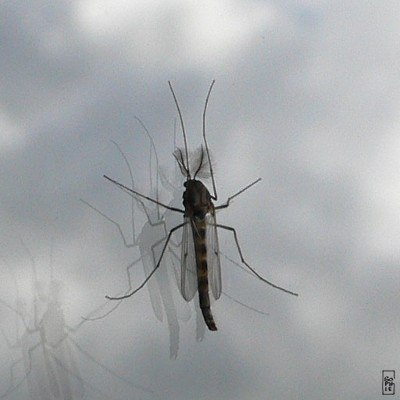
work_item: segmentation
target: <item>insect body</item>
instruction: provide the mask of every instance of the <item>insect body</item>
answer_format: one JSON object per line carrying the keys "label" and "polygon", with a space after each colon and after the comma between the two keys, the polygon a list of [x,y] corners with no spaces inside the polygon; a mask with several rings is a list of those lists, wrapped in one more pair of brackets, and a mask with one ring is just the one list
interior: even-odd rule
{"label": "insect body", "polygon": [[[201,181],[194,179],[188,179],[184,185],[186,189],[183,195],[183,204],[185,209],[184,220],[184,239],[186,243],[182,246],[181,265],[182,270],[181,283],[181,289],[183,297],[189,301],[194,295],[191,262],[193,262],[192,254],[195,253],[195,259],[200,307],[205,321],[209,329],[213,331],[217,329],[210,309],[209,288],[209,274],[212,282],[212,289],[215,299],[219,298],[221,294],[221,277],[218,250],[216,231],[215,218],[215,209],[208,190]],[[214,244],[213,248],[208,248],[208,244]],[[210,235],[215,239],[210,243]],[[193,238],[189,238],[190,234]]]}
{"label": "insect body", "polygon": [[[214,206],[213,201],[217,201],[217,195],[212,166],[205,131],[205,118],[209,97],[215,81],[213,81],[208,92],[203,113],[203,135],[204,145],[195,151],[190,158],[190,163],[186,135],[182,115],[174,92],[171,84],[169,84],[179,114],[184,140],[184,149],[177,148],[174,155],[182,173],[186,177],[183,199],[184,210],[166,205],[125,186],[105,175],[104,177],[132,195],[141,197],[170,210],[182,213],[185,221],[171,229],[166,239],[159,259],[155,267],[145,280],[138,288],[123,296],[115,297],[105,296],[109,299],[118,300],[130,297],[143,287],[159,267],[172,235],[178,229],[183,228],[181,259],[181,293],[185,300],[191,301],[198,289],[200,307],[206,324],[211,331],[216,331],[217,329],[210,307],[209,283],[213,296],[216,300],[220,297],[222,290],[217,228],[225,229],[233,233],[235,242],[242,262],[254,275],[267,284],[290,294],[297,296],[297,294],[274,284],[268,281],[260,275],[244,260],[234,228],[216,223],[216,210],[227,208],[231,200],[261,180],[260,178],[251,183],[232,196],[223,204],[219,206]],[[213,195],[209,192],[205,185],[196,177],[211,178],[213,190]]]}

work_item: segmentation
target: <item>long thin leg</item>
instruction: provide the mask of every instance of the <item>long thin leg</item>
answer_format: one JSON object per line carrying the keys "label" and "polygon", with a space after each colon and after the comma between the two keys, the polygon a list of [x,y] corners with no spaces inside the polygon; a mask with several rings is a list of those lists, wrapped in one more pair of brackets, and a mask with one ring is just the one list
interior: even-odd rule
{"label": "long thin leg", "polygon": [[[81,197],[80,201],[114,225],[117,229],[123,241],[126,248],[131,248],[137,246],[134,228],[134,224],[132,224],[132,234],[133,239],[132,243],[128,243],[124,233],[120,225],[115,221],[98,209],[83,199]],[[96,313],[104,308],[110,302],[107,301],[99,307],[92,311],[85,317],[81,317],[82,321],[75,327],[71,328],[67,327],[69,331],[75,332],[85,321],[96,321],[104,318],[111,314],[114,310],[118,308],[122,301],[116,304],[109,310],[103,314],[95,317],[91,317]],[[142,259],[140,258],[130,263],[127,267],[127,274],[129,281],[129,287],[128,291],[132,290],[131,289],[130,281],[130,268]],[[120,149],[122,155],[125,156]],[[134,201],[134,198],[131,199]]]}
{"label": "long thin leg", "polygon": [[[225,292],[227,291],[222,290],[222,294],[228,298],[232,301],[242,306],[243,307],[262,315],[269,316],[269,313],[264,312],[259,310],[244,303],[236,299],[227,293]],[[219,254],[223,254],[226,258],[239,268],[243,270],[245,273],[253,276],[253,274],[245,268],[234,261],[219,251]],[[179,262],[180,262],[180,258],[175,252],[171,251],[172,254],[175,259]],[[192,273],[192,270],[187,272]],[[174,268],[175,276],[176,274],[175,270]],[[176,279],[180,279],[177,277],[176,275]],[[202,319],[201,319],[203,322],[203,317]]]}
{"label": "long thin leg", "polygon": [[128,243],[128,241],[124,234],[120,225],[105,214],[95,207],[93,206],[85,200],[81,198],[80,201],[90,208],[91,209],[100,215],[115,226],[119,233],[123,241],[126,248],[129,248],[137,246],[137,242],[136,244],[135,239],[134,237],[132,243]]}
{"label": "long thin leg", "polygon": [[230,231],[233,233],[234,237],[240,257],[243,264],[256,276],[261,280],[271,286],[282,291],[295,296],[298,296],[298,294],[276,285],[269,281],[264,278],[255,271],[255,269],[250,266],[245,260],[242,253],[237,236],[235,229],[233,227],[222,225],[216,224],[215,227],[225,229]]}
{"label": "long thin leg", "polygon": [[[13,392],[19,388],[27,378],[27,374],[17,382],[15,371],[17,365],[23,361],[23,357],[13,362],[10,368],[10,377],[9,384],[7,390],[0,395],[0,399],[6,398]],[[1,327],[1,333],[5,340],[8,347],[13,350],[23,348],[19,338],[17,337],[15,344],[12,344],[10,340],[7,337],[5,333]]]}
{"label": "long thin leg", "polygon": [[[21,359],[13,363],[11,373],[11,380],[12,386],[10,385],[6,392],[0,396],[0,399],[7,398],[10,394],[18,389],[22,384],[28,378],[32,371],[32,353],[35,349],[41,345],[46,345],[46,343],[40,342],[34,346],[29,349],[28,348],[29,363],[26,368],[24,377],[17,383],[13,384],[15,379],[13,370],[17,363],[23,360]],[[86,381],[81,378],[76,372],[72,371],[61,361],[53,354],[51,355],[58,365],[62,367],[66,371],[73,376],[83,382],[84,385],[99,393],[103,395],[104,394]],[[48,373],[50,372],[46,371]]]}
{"label": "long thin leg", "polygon": [[247,268],[236,261],[229,257],[225,254],[223,252],[219,251],[219,254],[223,255],[224,257],[232,263],[239,268],[245,273],[251,276],[253,276],[252,272],[250,272]]}
{"label": "long thin leg", "polygon": [[169,206],[155,200],[149,197],[139,193],[136,191],[127,187],[124,185],[105,175],[104,174],[104,178],[105,178],[118,186],[129,193],[129,194],[133,194],[146,199],[167,209],[178,212],[182,213],[186,212],[184,210]]}
{"label": "long thin leg", "polygon": [[[37,347],[42,346],[45,353],[45,357],[51,358],[55,360],[58,365],[65,371],[72,376],[80,381],[83,385],[88,387],[98,392],[99,393],[103,393],[93,386],[81,377],[78,371],[72,370],[70,366],[67,366],[65,362],[61,360],[51,351],[58,348],[63,342],[67,340],[77,347],[79,351],[93,363],[97,365],[113,376],[122,381],[132,386],[140,389],[144,391],[152,393],[151,390],[141,385],[135,384],[117,374],[111,369],[105,365],[100,362],[89,353],[87,351],[83,350],[81,346],[66,333],[65,333],[62,338],[55,343],[54,344],[43,340],[38,343],[32,347],[28,350],[29,360],[29,369],[26,375],[32,372],[32,353]],[[48,373],[51,371],[47,371]]]}
{"label": "long thin leg", "polygon": [[81,347],[76,341],[71,338],[69,338],[70,341],[78,350],[81,353],[96,365],[98,366],[119,380],[132,387],[141,389],[142,390],[149,393],[153,393],[153,391],[141,385],[132,383],[132,382],[122,376],[119,375],[114,371],[99,361],[95,358],[88,352]]}
{"label": "long thin leg", "polygon": [[[125,235],[122,230],[121,225],[119,224],[101,211],[89,203],[85,200],[81,198],[80,201],[114,225],[117,229],[123,241],[126,248],[129,248],[137,246],[136,237],[132,243],[128,243],[128,241],[125,236]],[[157,226],[164,223],[165,222],[159,220],[155,222],[152,221],[142,201],[137,199],[136,199],[142,207],[146,215],[148,221],[151,226]]]}
{"label": "long thin leg", "polygon": [[[44,340],[41,341],[28,350],[29,360],[28,371],[26,371],[25,378],[30,374],[33,369],[32,360],[32,354],[40,345],[43,349],[44,357],[49,360],[53,360],[68,374],[81,382],[82,385],[91,389],[104,396],[104,393],[99,390],[81,377],[79,371],[74,368],[73,370],[71,365],[69,366],[52,351],[58,348],[64,341],[68,340],[74,344],[81,352],[85,356],[93,363],[104,369],[104,370],[120,380],[132,386],[147,392],[152,392],[152,391],[141,385],[134,384],[121,377],[109,368],[95,359],[91,354],[85,351],[66,333],[65,333],[62,338],[53,344]],[[48,365],[47,374],[51,376],[55,374],[59,376],[60,372],[55,372],[51,365]],[[54,375],[52,379],[56,379]]]}
{"label": "long thin leg", "polygon": [[[78,343],[69,336],[65,335],[63,339],[54,344],[46,342],[45,345],[50,347],[51,349],[55,349],[59,347],[62,341],[67,339],[86,357],[92,362],[106,371],[113,376],[122,381],[130,385],[130,386],[139,388],[144,391],[152,393],[152,391],[145,387],[141,385],[134,384],[128,380],[120,376],[110,368],[100,362],[95,358],[88,352],[83,349]],[[62,364],[62,366],[67,373],[72,373],[74,377],[82,381],[86,384],[86,381],[83,381],[83,379],[68,367],[54,354],[52,352],[51,355],[57,362]]]}
{"label": "long thin leg", "polygon": [[17,315],[20,317],[26,328],[28,328],[28,326],[25,322],[22,312],[21,312],[14,307],[10,305],[6,302],[4,300],[0,299],[0,304],[4,305],[6,307],[12,311]]}
{"label": "long thin leg", "polygon": [[94,392],[101,395],[103,398],[108,395],[104,393],[104,392],[98,389],[98,388],[82,378],[79,373],[80,372],[71,369],[66,366],[55,354],[51,354],[52,359],[57,365],[59,367],[64,371],[66,372],[69,377],[72,377],[78,380],[85,388],[89,388],[90,389]]}
{"label": "long thin leg", "polygon": [[32,291],[32,300],[34,317],[34,321],[33,323],[34,327],[38,327],[38,321],[37,300],[37,286],[36,286],[38,281],[36,264],[32,254],[30,250],[23,240],[24,239],[20,238],[21,243],[29,257],[31,262],[32,275],[31,279]]}
{"label": "long thin leg", "polygon": [[19,380],[20,381],[16,383],[14,368],[21,362],[24,360],[21,358],[13,363],[10,368],[10,377],[9,386],[5,392],[0,395],[0,399],[7,398],[10,394],[18,389],[24,382],[27,378],[27,375],[23,375],[25,376]]}
{"label": "long thin leg", "polygon": [[261,178],[258,178],[258,179],[248,185],[236,193],[232,196],[228,197],[226,203],[215,207],[216,210],[227,208],[229,205],[231,200],[232,200],[239,195],[254,185],[260,181],[261,181]]}
{"label": "long thin leg", "polygon": [[159,259],[156,266],[140,286],[130,293],[123,296],[117,297],[105,296],[107,299],[112,300],[120,300],[131,297],[133,295],[138,292],[141,288],[143,288],[159,267],[166,249],[169,241],[173,232],[181,228],[186,224],[182,223],[171,229],[168,235],[162,251]]}
{"label": "long thin leg", "polygon": [[[159,184],[159,178],[158,180],[159,172],[159,163],[158,156],[154,141],[150,133],[144,123],[136,116],[133,117],[139,122],[149,139],[151,148],[154,152],[156,161],[156,182],[155,187],[156,199],[158,202]],[[153,188],[153,177],[151,173],[152,169],[151,164],[151,149],[150,151],[149,167],[150,175],[149,173],[150,181],[150,187]],[[159,212],[157,212],[158,216],[159,219]]]}
{"label": "long thin leg", "polygon": [[[113,224],[117,229],[124,243],[126,248],[128,248],[140,245],[135,241],[131,243],[128,243],[120,225],[115,221],[101,211],[84,200],[80,199],[82,202],[94,211]],[[82,321],[76,326],[78,327],[86,321],[95,321],[100,320],[106,317],[118,308],[122,302],[122,299],[109,310],[101,315],[94,317],[90,317],[103,308],[108,304],[108,301],[93,311],[87,316],[82,318]],[[145,206],[141,200],[136,199],[141,205],[143,209],[146,214],[149,224],[154,227],[160,225],[164,225],[165,235],[167,234],[164,221],[160,220],[153,222],[150,217]],[[132,289],[131,282],[131,274],[130,269],[142,259],[141,257],[134,261],[127,266],[126,270],[129,284],[129,288],[125,292],[125,294],[129,293]],[[153,258],[153,265],[156,264],[154,252],[154,248],[163,241],[164,241],[165,237],[163,239],[153,245],[151,250]],[[172,240],[170,242],[175,245]],[[133,240],[136,240],[135,236]]]}
{"label": "long thin leg", "polygon": [[223,294],[232,301],[240,305],[245,308],[257,313],[265,316],[269,316],[269,313],[264,312],[259,310],[244,303],[234,298],[226,293],[227,292],[222,291]]}
{"label": "long thin leg", "polygon": [[[112,308],[103,314],[95,317],[90,317],[100,309],[100,311],[105,305],[109,304],[109,301],[107,301],[100,307],[92,312],[86,317],[81,317],[83,321],[80,322],[82,323],[86,321],[95,321],[100,320],[105,318],[118,308],[121,304],[123,300],[121,300],[115,304]],[[140,261],[142,260],[142,256],[128,265],[126,269],[127,273],[128,283],[129,281],[129,287],[127,291],[124,292],[128,294],[131,290],[131,274],[130,269]]]}
{"label": "long thin leg", "polygon": [[[114,144],[121,155],[128,169],[130,177],[131,185],[132,188],[135,187],[134,179],[133,176],[132,169],[126,156],[119,145],[115,141],[112,140],[110,141]],[[135,235],[136,229],[135,231],[134,210],[134,198],[132,198],[131,201],[131,206],[132,204],[131,211],[131,215],[132,235],[132,242],[134,245],[136,239]],[[124,239],[123,237],[124,241],[125,243],[125,237]],[[122,234],[122,230],[120,233]]]}

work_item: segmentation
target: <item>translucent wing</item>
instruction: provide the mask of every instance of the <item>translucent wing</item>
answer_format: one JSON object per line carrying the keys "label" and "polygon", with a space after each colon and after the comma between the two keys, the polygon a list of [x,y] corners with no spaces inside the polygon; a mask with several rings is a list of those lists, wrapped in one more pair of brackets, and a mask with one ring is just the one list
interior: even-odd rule
{"label": "translucent wing", "polygon": [[196,264],[195,249],[192,229],[191,222],[190,218],[185,217],[184,222],[182,242],[181,261],[181,293],[184,299],[188,301],[192,300],[196,292],[197,288],[197,281]]}
{"label": "translucent wing", "polygon": [[[147,286],[154,314],[159,321],[163,321],[163,315],[162,302],[159,289],[157,280],[155,278],[150,280],[147,284]],[[150,253],[146,253],[141,251],[141,257],[144,270],[147,277],[154,270],[155,264],[153,257]],[[155,273],[158,274],[166,268],[163,264],[160,269]]]}
{"label": "translucent wing", "polygon": [[216,224],[215,213],[208,213],[206,216],[206,238],[207,254],[208,274],[209,282],[211,289],[213,295],[216,300],[221,296],[222,289],[221,274],[220,259],[219,254],[219,248]]}
{"label": "translucent wing", "polygon": [[[142,228],[137,240],[139,247],[143,267],[146,277],[154,270],[157,261],[161,254],[161,246],[153,246],[165,237],[164,227],[160,224],[152,226],[151,222],[146,222]],[[156,317],[159,321],[163,321],[163,311],[162,300],[158,283],[165,268],[164,262],[162,259],[162,265],[156,273],[154,277],[150,279],[147,285],[153,310]]]}

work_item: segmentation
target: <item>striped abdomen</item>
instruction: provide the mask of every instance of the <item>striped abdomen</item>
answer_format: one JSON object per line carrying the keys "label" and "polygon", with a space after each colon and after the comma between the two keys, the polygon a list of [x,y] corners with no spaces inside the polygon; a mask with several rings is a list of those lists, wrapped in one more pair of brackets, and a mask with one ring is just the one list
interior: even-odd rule
{"label": "striped abdomen", "polygon": [[195,249],[196,259],[197,275],[199,299],[200,306],[206,324],[211,331],[216,331],[217,328],[211,312],[208,285],[208,274],[207,257],[206,238],[205,234],[206,230],[206,225],[205,218],[197,218],[193,220],[193,233]]}

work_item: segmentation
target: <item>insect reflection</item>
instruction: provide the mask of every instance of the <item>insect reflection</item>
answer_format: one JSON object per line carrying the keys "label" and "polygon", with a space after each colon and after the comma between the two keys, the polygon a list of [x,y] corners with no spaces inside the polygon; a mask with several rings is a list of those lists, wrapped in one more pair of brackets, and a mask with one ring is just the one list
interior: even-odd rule
{"label": "insect reflection", "polygon": [[[82,321],[74,327],[69,327],[65,320],[59,297],[64,285],[61,281],[54,279],[52,261],[52,250],[50,258],[50,279],[48,286],[39,280],[35,261],[28,247],[22,242],[24,248],[30,259],[31,269],[31,281],[30,300],[26,301],[26,293],[21,297],[17,281],[12,272],[11,266],[3,259],[3,263],[7,266],[15,285],[16,299],[15,306],[1,299],[0,304],[15,315],[15,333],[16,341],[12,341],[2,328],[1,333],[9,348],[20,352],[22,357],[14,361],[10,367],[6,387],[1,390],[0,399],[21,398],[22,391],[28,391],[31,399],[36,400],[77,400],[85,398],[90,393],[96,397],[105,398],[110,396],[82,377],[82,362],[78,362],[77,355],[84,356],[79,359],[89,362],[90,370],[105,374],[126,386],[130,386],[129,390],[138,389],[144,392],[150,393],[149,389],[132,383],[119,375],[100,362],[83,348],[79,344],[72,336],[77,332],[86,321]],[[98,313],[105,305],[101,305],[91,313]]]}
{"label": "insect reflection", "polygon": [[[211,332],[218,330],[210,308],[209,285],[211,286],[211,293],[216,301],[221,295],[222,286],[217,227],[232,232],[241,261],[253,274],[265,283],[284,292],[297,296],[298,294],[274,284],[261,276],[244,259],[238,240],[236,230],[232,227],[216,223],[216,211],[228,207],[233,199],[260,181],[259,178],[228,198],[224,204],[215,207],[213,201],[217,201],[217,194],[213,171],[206,135],[206,114],[209,98],[215,81],[213,81],[209,89],[206,99],[203,114],[203,137],[204,145],[189,155],[185,130],[182,114],[171,83],[169,85],[180,119],[184,143],[184,149],[177,148],[173,154],[184,177],[185,177],[183,199],[184,210],[164,204],[155,199],[144,195],[124,185],[105,175],[105,178],[129,193],[152,202],[172,211],[183,214],[184,221],[171,229],[168,234],[157,264],[141,285],[131,292],[121,296],[105,296],[110,300],[121,300],[132,296],[146,284],[159,267],[172,236],[179,229],[183,228],[181,256],[181,270],[180,285],[181,293],[186,301],[192,300],[197,290],[199,295],[199,302],[205,323]],[[205,179],[211,177],[212,189],[212,195],[206,187],[197,177]]]}
{"label": "insect reflection", "polygon": [[[131,288],[132,268],[141,262],[146,276],[151,273],[160,254],[160,245],[164,242],[167,235],[167,230],[165,219],[161,216],[158,204],[153,207],[146,205],[139,199],[132,198],[130,218],[131,222],[129,235],[132,235],[132,240],[126,235],[120,225],[107,215],[86,201],[81,200],[90,208],[114,225],[117,229],[125,247],[130,248],[137,247],[140,256],[126,267],[128,283]],[[178,301],[178,290],[169,272],[169,268],[161,268],[159,274],[147,285],[154,314],[159,321],[163,321],[165,311],[170,334],[170,358],[176,358],[178,354],[179,342],[179,320],[187,321],[190,317],[190,311],[188,306]],[[157,199],[159,178],[158,171],[158,156],[151,136],[141,121],[138,120],[150,142],[149,165],[149,175],[150,187]],[[135,210],[146,215],[146,221],[137,234],[134,221],[135,217]],[[124,153],[118,144],[114,143],[121,155],[129,171],[132,188],[134,184],[132,169]],[[106,313],[90,320],[96,320],[101,319],[108,315],[121,304],[118,303]]]}

